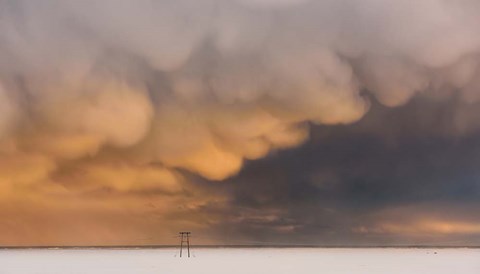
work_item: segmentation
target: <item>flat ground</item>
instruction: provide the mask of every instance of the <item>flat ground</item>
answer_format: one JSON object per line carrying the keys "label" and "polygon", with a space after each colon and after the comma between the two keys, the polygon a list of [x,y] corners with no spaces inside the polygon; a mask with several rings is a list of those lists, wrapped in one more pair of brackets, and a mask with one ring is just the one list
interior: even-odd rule
{"label": "flat ground", "polygon": [[378,274],[428,274],[432,273],[451,274],[455,273],[464,274],[480,274],[480,249],[405,249],[383,248],[355,249],[319,248],[261,248],[253,249],[239,248],[201,248],[193,250],[191,258],[179,258],[177,249],[78,249],[72,250],[56,249],[0,250],[0,274],[10,274],[14,273],[37,274],[43,273],[54,274],[83,273],[91,274],[95,273],[104,274],[114,273],[129,274],[148,274],[152,273],[165,274],[187,273],[230,274],[238,273],[247,274],[261,273],[310,274]]}

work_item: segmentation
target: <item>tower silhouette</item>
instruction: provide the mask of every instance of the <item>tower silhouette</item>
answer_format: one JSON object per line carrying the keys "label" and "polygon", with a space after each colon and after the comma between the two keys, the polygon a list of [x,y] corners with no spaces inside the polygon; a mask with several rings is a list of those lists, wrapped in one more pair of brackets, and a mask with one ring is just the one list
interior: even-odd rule
{"label": "tower silhouette", "polygon": [[181,241],[180,242],[180,257],[182,257],[183,245],[185,242],[187,245],[188,257],[190,257],[190,242],[189,240],[191,232],[179,232]]}

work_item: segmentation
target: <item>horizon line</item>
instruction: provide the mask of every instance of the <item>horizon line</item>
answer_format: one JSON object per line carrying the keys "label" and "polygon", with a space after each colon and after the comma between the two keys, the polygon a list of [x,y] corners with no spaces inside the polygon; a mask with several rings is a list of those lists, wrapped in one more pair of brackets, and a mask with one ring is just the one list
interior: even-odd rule
{"label": "horizon line", "polygon": [[[190,245],[191,248],[464,248],[479,249],[480,245],[320,245],[304,244],[260,245],[239,245],[217,244],[208,245],[203,244],[199,245]],[[12,246],[0,246],[0,250],[15,249],[156,249],[179,248],[179,245],[52,245]]]}

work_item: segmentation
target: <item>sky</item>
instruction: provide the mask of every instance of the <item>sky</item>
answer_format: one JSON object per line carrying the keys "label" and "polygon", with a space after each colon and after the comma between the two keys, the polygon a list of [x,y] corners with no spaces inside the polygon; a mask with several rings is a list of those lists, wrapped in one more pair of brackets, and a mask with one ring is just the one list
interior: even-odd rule
{"label": "sky", "polygon": [[102,1],[48,0],[0,0],[0,245],[139,245],[176,244],[178,231],[192,230],[196,244],[437,245],[480,246],[480,187],[478,166],[480,162],[480,29],[480,3],[475,0],[361,0],[106,0]]}

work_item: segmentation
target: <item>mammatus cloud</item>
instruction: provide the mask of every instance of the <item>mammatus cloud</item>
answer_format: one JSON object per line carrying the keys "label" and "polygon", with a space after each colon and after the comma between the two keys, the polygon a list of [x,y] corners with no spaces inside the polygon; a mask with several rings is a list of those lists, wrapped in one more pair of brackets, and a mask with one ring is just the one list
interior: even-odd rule
{"label": "mammatus cloud", "polygon": [[2,0],[0,6],[0,140],[2,188],[13,197],[34,193],[43,197],[69,192],[81,195],[104,190],[126,192],[157,191],[168,197],[181,190],[185,183],[184,170],[210,180],[223,180],[240,172],[244,161],[262,158],[272,151],[298,146],[308,139],[310,124],[348,124],[358,120],[368,111],[370,103],[362,91],[368,91],[383,104],[392,107],[404,104],[417,93],[425,93],[435,99],[459,98],[461,107],[454,113],[460,131],[466,132],[475,125],[476,106],[480,93],[478,89],[478,52],[480,48],[479,17],[480,5],[474,0],[448,1],[355,1],[259,0],[217,1],[213,0],[111,1],[16,1]]}

